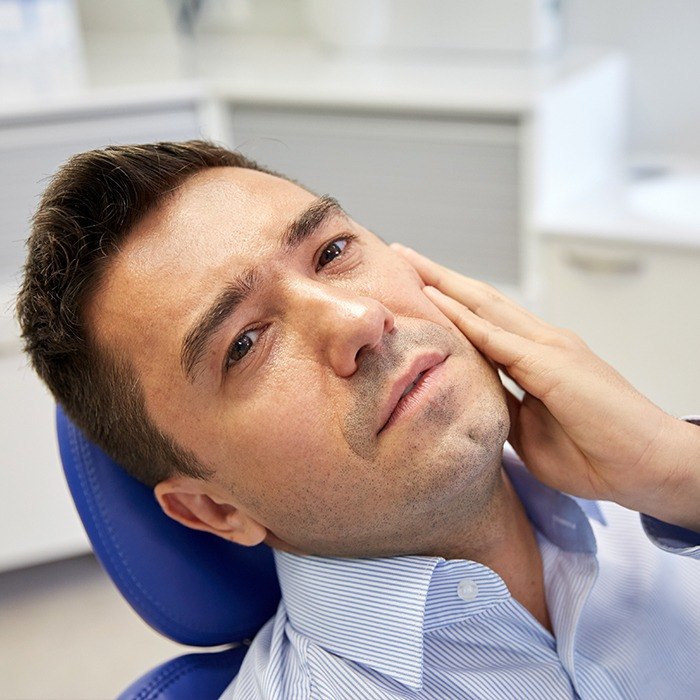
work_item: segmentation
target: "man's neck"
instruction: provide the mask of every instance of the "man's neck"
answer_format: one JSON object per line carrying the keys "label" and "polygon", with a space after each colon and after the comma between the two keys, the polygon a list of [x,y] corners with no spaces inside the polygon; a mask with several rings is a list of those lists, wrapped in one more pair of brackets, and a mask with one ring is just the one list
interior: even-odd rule
{"label": "man's neck", "polygon": [[546,630],[552,631],[546,602],[542,560],[533,525],[528,518],[522,503],[505,471],[501,470],[500,481],[495,487],[489,503],[478,522],[471,521],[469,532],[460,532],[459,537],[436,550],[425,553],[449,559],[467,559],[476,561],[490,568],[501,577],[509,589],[511,596],[528,610]]}

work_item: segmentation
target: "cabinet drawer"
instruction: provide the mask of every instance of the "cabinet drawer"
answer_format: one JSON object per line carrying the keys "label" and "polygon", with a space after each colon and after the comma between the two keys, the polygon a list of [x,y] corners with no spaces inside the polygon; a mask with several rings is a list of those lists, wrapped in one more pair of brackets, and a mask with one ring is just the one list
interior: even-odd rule
{"label": "cabinet drawer", "polygon": [[697,304],[697,289],[700,282],[700,251],[667,249],[641,245],[610,244],[549,239],[545,244],[545,275],[544,314],[551,323],[573,329],[600,355],[616,368],[637,388],[665,410],[676,416],[700,411],[700,372],[697,367],[700,356],[700,315]]}
{"label": "cabinet drawer", "polygon": [[27,365],[26,360],[19,352],[7,352],[9,345],[5,342],[0,359],[0,384],[2,391],[0,402],[0,441],[3,447],[0,459],[0,468],[6,495],[0,517],[0,571],[52,559],[89,551],[89,544],[70,497],[59,459],[54,420],[54,403],[49,393]]}
{"label": "cabinet drawer", "polygon": [[295,179],[320,194],[328,193],[337,197],[353,218],[388,241],[402,241],[463,272],[499,283],[518,285],[520,264],[518,171],[519,167],[518,131],[516,122],[463,121],[427,118],[306,111],[267,108],[239,107],[232,111],[234,146],[256,160]]}

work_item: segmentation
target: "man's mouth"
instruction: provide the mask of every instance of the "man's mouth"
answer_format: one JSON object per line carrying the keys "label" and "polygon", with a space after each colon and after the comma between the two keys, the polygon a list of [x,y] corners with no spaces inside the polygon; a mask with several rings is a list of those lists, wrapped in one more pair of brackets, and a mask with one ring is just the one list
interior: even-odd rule
{"label": "man's mouth", "polygon": [[404,391],[401,396],[401,398],[405,397],[416,385],[425,372],[420,372],[417,376],[414,382],[411,383]]}
{"label": "man's mouth", "polygon": [[421,355],[414,359],[396,381],[390,386],[388,399],[380,413],[380,417],[378,434],[382,432],[392,424],[416,403],[413,399],[417,399],[427,380],[436,368],[442,365],[447,356],[443,353],[432,351]]}

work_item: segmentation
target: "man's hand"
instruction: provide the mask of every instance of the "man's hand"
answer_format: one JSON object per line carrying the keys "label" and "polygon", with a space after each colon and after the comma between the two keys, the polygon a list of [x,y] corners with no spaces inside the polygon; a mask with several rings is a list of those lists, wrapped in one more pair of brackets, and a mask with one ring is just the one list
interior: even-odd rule
{"label": "man's hand", "polygon": [[427,286],[424,292],[474,346],[526,391],[522,401],[507,393],[511,424],[509,441],[529,469],[540,480],[557,489],[586,498],[609,500],[674,524],[700,531],[700,428],[671,417],[634,389],[624,378],[591,351],[575,333],[549,325],[490,286],[440,266],[412,250],[395,244],[391,246],[415,268]]}

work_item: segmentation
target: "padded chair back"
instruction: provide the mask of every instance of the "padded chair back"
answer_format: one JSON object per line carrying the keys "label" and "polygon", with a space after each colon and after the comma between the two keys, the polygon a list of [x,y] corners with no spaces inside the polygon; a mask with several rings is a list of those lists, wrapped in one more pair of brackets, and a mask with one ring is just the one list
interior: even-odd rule
{"label": "padded chair back", "polygon": [[[151,490],[131,477],[96,446],[89,441],[58,406],[57,427],[60,452],[67,481],[78,511],[97,557],[124,597],[145,621],[159,632],[180,643],[196,646],[211,646],[238,643],[251,638],[275,612],[280,595],[271,549],[264,545],[251,548],[239,546],[212,535],[186,528],[163,514]],[[242,652],[227,652],[231,659],[242,657]],[[219,663],[215,660],[207,666],[209,671]],[[202,658],[222,655],[202,654]],[[167,697],[163,695],[139,696],[144,697]]]}

